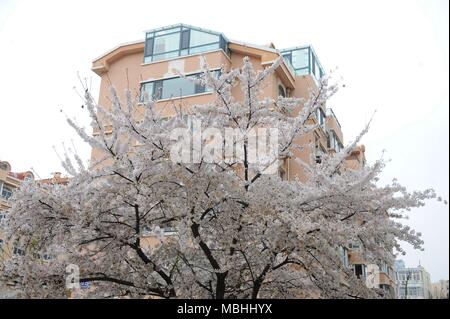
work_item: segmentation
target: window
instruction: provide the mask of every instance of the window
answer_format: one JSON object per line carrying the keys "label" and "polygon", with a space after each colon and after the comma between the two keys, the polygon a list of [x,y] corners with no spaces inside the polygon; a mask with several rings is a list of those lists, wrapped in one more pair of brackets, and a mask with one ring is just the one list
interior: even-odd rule
{"label": "window", "polygon": [[354,272],[357,278],[360,279],[365,279],[366,277],[366,265],[362,264],[355,264],[354,267]]}
{"label": "window", "polygon": [[295,74],[299,76],[302,75],[312,74],[316,79],[320,79],[324,74],[317,57],[314,52],[311,46],[302,47],[290,49],[282,50],[282,55],[287,62],[294,68]]}
{"label": "window", "polygon": [[327,145],[329,149],[333,149],[337,152],[339,152],[342,150],[343,146],[336,134],[333,130],[329,130],[331,131],[328,134]]}
{"label": "window", "polygon": [[154,40],[153,54],[156,55],[161,54],[167,52],[178,50],[179,46],[180,38],[180,33],[175,33],[171,34],[156,38]]}
{"label": "window", "polygon": [[[189,75],[184,78],[180,77],[165,79],[150,82],[142,83],[141,86],[141,101],[145,101],[150,98],[155,100],[164,99],[175,98],[197,94],[208,92],[212,92],[210,88],[197,84],[191,80],[199,77],[201,73],[195,74]],[[215,71],[215,75],[218,76],[220,71]]]}
{"label": "window", "polygon": [[43,253],[45,254],[33,253],[33,258],[38,259],[46,260],[50,260],[54,258],[53,257],[51,254]]}
{"label": "window", "polygon": [[4,199],[8,200],[12,195],[12,191],[9,187],[5,186],[4,185],[2,191],[1,195]]}
{"label": "window", "polygon": [[348,244],[349,249],[354,250],[361,250],[361,245],[359,243],[351,242],[350,241],[349,246]]}
{"label": "window", "polygon": [[16,246],[14,246],[13,250],[13,254],[16,255],[24,256],[25,255],[25,251],[24,250],[19,248]]}
{"label": "window", "polygon": [[228,54],[228,43],[222,35],[211,31],[201,30],[182,25],[174,28],[158,31],[150,31],[146,34],[144,63],[156,61],[203,52],[221,49]]}
{"label": "window", "polygon": [[184,30],[181,32],[180,49],[183,50],[188,49],[189,47],[190,38],[190,34],[189,30]]}
{"label": "window", "polygon": [[219,36],[215,34],[207,33],[195,30],[190,30],[190,46],[193,47],[198,46],[202,46],[213,43],[218,43],[220,40]]}
{"label": "window", "polygon": [[420,287],[408,287],[408,296],[420,297],[423,296],[423,289]]}
{"label": "window", "polygon": [[320,138],[316,131],[315,133],[314,131],[315,149],[315,153],[316,163],[319,164],[322,162],[322,156],[325,152],[325,151],[320,142]]}
{"label": "window", "polygon": [[341,246],[339,248],[340,258],[341,256],[341,261],[345,269],[349,267],[349,262],[348,251],[345,247]]}
{"label": "window", "polygon": [[380,266],[379,264],[380,271],[381,271],[387,274],[388,272],[388,266],[386,262],[384,261],[380,261]]}
{"label": "window", "polygon": [[284,98],[285,96],[286,98],[286,92],[283,86],[281,85],[279,85],[278,88],[278,95]]}
{"label": "window", "polygon": [[318,107],[316,110],[316,116],[318,123],[321,127],[324,127],[325,125],[325,120],[326,116],[324,112],[321,107]]}

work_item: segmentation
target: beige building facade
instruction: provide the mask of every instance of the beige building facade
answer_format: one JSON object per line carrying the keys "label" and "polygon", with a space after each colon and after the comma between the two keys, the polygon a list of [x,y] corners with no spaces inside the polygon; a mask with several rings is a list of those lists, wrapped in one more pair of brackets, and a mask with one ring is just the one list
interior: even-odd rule
{"label": "beige building facade", "polygon": [[[229,40],[221,33],[182,24],[147,31],[143,41],[120,45],[93,61],[92,69],[101,79],[100,93],[98,101],[101,106],[110,107],[109,87],[112,83],[123,101],[125,89],[129,87],[135,96],[150,96],[157,100],[157,106],[162,112],[162,116],[174,116],[174,106],[187,109],[193,105],[204,104],[213,101],[213,93],[207,88],[197,86],[187,79],[180,78],[178,72],[194,77],[201,72],[200,57],[204,56],[210,69],[228,71],[242,66],[244,56],[248,57],[256,70],[262,70],[270,65],[279,57],[284,57],[283,61],[273,74],[267,79],[261,97],[275,99],[280,95],[284,96],[308,98],[310,89],[317,89],[319,80],[325,73],[312,47],[306,46],[283,50],[278,50],[271,44],[267,46],[254,45]],[[320,126],[316,131],[303,138],[302,144],[315,143],[318,159],[321,153],[335,151],[343,147],[343,135],[339,122],[331,109],[322,105],[313,121],[320,121]],[[287,179],[298,177],[302,180],[307,179],[301,167],[294,161],[287,160],[282,170]],[[310,150],[295,153],[294,155],[309,163],[311,156]],[[240,87],[233,87],[232,95],[236,100],[243,99]],[[95,148],[92,152],[93,162],[101,156]]]}

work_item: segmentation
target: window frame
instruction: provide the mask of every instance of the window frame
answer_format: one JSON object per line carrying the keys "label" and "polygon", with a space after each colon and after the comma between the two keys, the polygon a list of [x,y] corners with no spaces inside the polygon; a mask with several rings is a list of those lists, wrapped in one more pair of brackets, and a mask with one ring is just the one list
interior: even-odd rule
{"label": "window frame", "polygon": [[[3,185],[1,190],[0,197],[4,198],[5,200],[9,200],[11,197],[13,193],[13,189],[12,188],[5,185]],[[7,191],[9,194],[9,196],[4,195],[4,193]]]}
{"label": "window frame", "polygon": [[[228,48],[228,41],[223,34],[211,31],[184,25],[178,25],[170,28],[159,30],[151,30],[146,32],[144,44],[144,64],[166,60],[199,53],[212,51],[221,50],[228,56],[229,55]],[[180,33],[179,39],[178,48],[174,50],[166,51],[155,54],[154,49],[155,43],[155,39],[162,37],[166,37],[175,34]],[[190,45],[191,41],[191,32],[192,30],[216,36],[218,37],[218,41],[192,46]],[[217,48],[210,49],[203,51],[196,51],[195,49],[212,46],[217,44]],[[172,56],[155,59],[156,57],[172,53],[177,53]],[[185,36],[187,39],[187,47],[183,45],[183,40]],[[151,43],[152,47],[148,48],[148,43]]]}
{"label": "window frame", "polygon": [[[284,59],[287,60],[292,67],[296,76],[308,75],[312,75],[316,80],[320,80],[325,74],[325,72],[312,46],[310,45],[307,46],[290,48],[286,49],[282,49],[280,52]],[[292,53],[295,51],[303,51],[303,50],[307,51],[308,59],[308,66],[296,67],[293,63],[293,57]],[[316,64],[319,69],[319,74],[317,77],[316,70]]]}
{"label": "window frame", "polygon": [[[190,94],[184,94],[179,96],[163,97],[164,95],[163,91],[164,87],[164,81],[167,81],[175,79],[180,79],[183,77],[177,76],[171,76],[173,77],[162,78],[154,80],[148,81],[144,81],[140,82],[140,103],[149,102],[144,100],[144,91],[141,89],[148,84],[153,83],[152,93],[153,97],[152,98],[155,102],[174,99],[178,99],[188,97],[204,94],[210,94],[214,92],[208,91],[206,86],[202,86],[198,84],[194,83],[194,93]],[[193,72],[185,75],[186,80],[191,81],[186,78],[198,76],[204,72]],[[218,77],[221,75],[221,68],[216,68],[209,71],[216,73]],[[204,92],[198,92],[199,88],[204,88]],[[157,92],[157,90],[161,90],[161,92]]]}

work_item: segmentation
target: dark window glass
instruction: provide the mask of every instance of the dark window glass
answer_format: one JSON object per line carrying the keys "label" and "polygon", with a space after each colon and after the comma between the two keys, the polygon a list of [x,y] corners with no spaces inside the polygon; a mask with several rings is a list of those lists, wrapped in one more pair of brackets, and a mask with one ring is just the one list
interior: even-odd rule
{"label": "dark window glass", "polygon": [[180,47],[181,50],[189,48],[189,44],[190,30],[183,30],[181,34],[181,38]]}
{"label": "dark window glass", "polygon": [[290,54],[284,54],[283,57],[284,59],[288,61],[288,62],[292,64],[292,53],[288,53]]}
{"label": "dark window glass", "polygon": [[364,279],[365,277],[365,265],[361,264],[357,264],[355,265],[354,266],[354,270],[356,277],[360,279]]}
{"label": "dark window glass", "polygon": [[284,86],[279,85],[278,88],[278,95],[282,97],[286,97],[286,93],[284,88],[282,87]]}
{"label": "dark window glass", "polygon": [[145,56],[148,56],[153,54],[153,48],[154,38],[148,38],[147,40],[146,38],[145,51]]}
{"label": "dark window glass", "polygon": [[224,36],[220,36],[220,48],[225,52],[227,52],[227,47],[226,49],[227,45],[225,39],[222,37]]}

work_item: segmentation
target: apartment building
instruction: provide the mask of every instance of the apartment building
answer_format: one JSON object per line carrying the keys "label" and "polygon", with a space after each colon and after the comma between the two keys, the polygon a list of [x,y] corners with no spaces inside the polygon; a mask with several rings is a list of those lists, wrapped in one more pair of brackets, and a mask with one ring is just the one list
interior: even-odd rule
{"label": "apartment building", "polygon": [[[267,45],[256,45],[228,39],[223,33],[213,31],[184,24],[178,24],[146,31],[143,40],[119,45],[93,61],[92,69],[101,79],[98,103],[103,107],[110,108],[109,85],[114,84],[120,99],[125,99],[124,92],[128,87],[141,101],[146,97],[152,97],[163,116],[174,116],[174,107],[187,109],[191,106],[213,102],[214,96],[210,89],[195,84],[187,78],[195,77],[201,72],[200,57],[205,57],[210,70],[222,70],[226,72],[242,66],[244,56],[248,57],[256,70],[262,70],[282,56],[282,62],[267,80],[260,98],[294,97],[308,99],[310,90],[316,90],[325,72],[313,47],[309,45],[277,50],[272,43]],[[293,155],[310,164],[311,159],[319,161],[323,153],[334,153],[342,150],[344,140],[341,126],[333,110],[325,104],[317,110],[316,116],[311,120],[319,124],[318,129],[298,141],[304,145],[315,143],[314,155],[307,147],[302,151],[295,150]],[[350,243],[348,247],[341,247],[342,260],[345,265],[353,269],[362,280],[367,280],[367,263],[359,257],[362,248]],[[395,282],[393,266],[380,261],[378,279],[379,287],[395,293]],[[287,160],[281,166],[279,171],[280,177],[290,180],[298,178],[304,182],[307,178],[301,166],[292,160]],[[353,169],[358,169],[365,165],[365,147],[362,145],[357,147],[347,159],[347,166]],[[239,87],[234,87],[232,91],[233,96],[237,101],[243,98]],[[98,150],[93,149],[91,159],[95,163],[101,156]],[[185,74],[187,79],[179,76],[179,72]]]}
{"label": "apartment building", "polygon": [[34,176],[32,172],[28,171],[24,172],[12,172],[9,162],[0,160],[0,212],[4,211],[10,207],[10,199],[14,190],[19,187],[23,181],[34,180]]}
{"label": "apartment building", "polygon": [[395,261],[395,267],[396,277],[398,284],[398,299],[432,299],[432,294],[430,276],[423,266],[419,265],[418,267],[406,267],[404,262],[401,260]]}
{"label": "apartment building", "polygon": [[[275,98],[279,96],[300,97],[307,99],[311,88],[317,87],[318,81],[325,73],[316,54],[311,46],[297,47],[278,51],[272,44],[266,46],[254,45],[231,40],[221,33],[182,24],[179,24],[147,31],[143,40],[117,46],[93,61],[92,69],[101,79],[99,104],[106,107],[110,104],[108,97],[110,83],[114,84],[120,97],[124,98],[124,91],[128,86],[136,95],[150,96],[158,100],[157,107],[161,108],[163,117],[174,115],[173,105],[183,108],[188,108],[193,105],[211,102],[214,97],[210,89],[197,85],[185,78],[180,78],[177,71],[183,73],[188,77],[194,77],[201,72],[200,56],[204,56],[211,70],[219,71],[222,67],[225,72],[241,66],[244,57],[248,56],[256,70],[261,70],[271,65],[278,57],[283,56],[283,61],[273,74],[268,78],[261,97]],[[302,144],[315,143],[318,158],[321,153],[339,150],[343,144],[343,137],[340,125],[333,111],[323,105],[317,112],[317,117],[313,120],[319,122],[320,128],[303,139]],[[304,180],[306,178],[300,166],[293,161],[286,161],[281,170],[287,180],[297,176]],[[309,151],[295,153],[303,160],[309,163],[311,155]],[[234,87],[232,94],[237,100],[243,97],[239,87]],[[91,156],[94,161],[101,155],[94,149]]]}
{"label": "apartment building", "polygon": [[[19,188],[23,181],[34,180],[34,176],[32,172],[29,171],[25,172],[11,172],[11,166],[9,162],[0,160],[0,226],[2,219],[6,216],[7,212],[11,205],[11,198],[13,193],[15,189]],[[1,226],[0,229],[0,263],[4,257],[4,252],[7,246],[4,236],[3,237]],[[21,253],[21,251],[12,249],[17,253]]]}
{"label": "apartment building", "polygon": [[[21,255],[25,253],[23,250],[18,247],[7,242],[2,231],[1,223],[11,205],[11,198],[15,189],[19,188],[22,182],[30,180],[34,180],[34,176],[32,172],[28,171],[24,172],[12,172],[10,163],[0,159],[0,271],[2,271],[2,262],[12,254],[19,254]],[[12,297],[15,295],[0,284],[0,298],[7,298]]]}
{"label": "apartment building", "polygon": [[[25,250],[14,244],[6,241],[2,232],[1,223],[2,219],[6,216],[11,205],[11,196],[15,189],[19,188],[22,182],[36,179],[31,171],[15,173],[17,172],[11,172],[11,167],[9,163],[5,161],[0,161],[0,235],[0,272],[2,262],[14,254],[21,255],[25,255]],[[41,184],[68,184],[68,177],[61,176],[61,173],[54,173],[52,178],[38,180],[37,182]]]}

